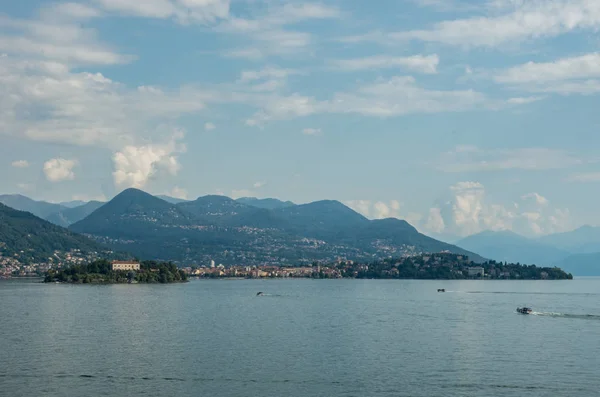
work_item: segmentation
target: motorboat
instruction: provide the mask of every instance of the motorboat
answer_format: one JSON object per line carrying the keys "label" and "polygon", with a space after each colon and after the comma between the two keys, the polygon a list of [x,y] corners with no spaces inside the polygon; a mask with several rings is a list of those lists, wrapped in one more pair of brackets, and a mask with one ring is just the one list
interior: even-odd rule
{"label": "motorboat", "polygon": [[437,289],[437,292],[445,292],[445,289]]}
{"label": "motorboat", "polygon": [[521,307],[523,308],[517,308],[517,312],[523,314],[530,314],[534,311],[530,308],[526,307]]}
{"label": "motorboat", "polygon": [[263,292],[259,292],[255,295],[258,296],[260,296],[264,294]]}

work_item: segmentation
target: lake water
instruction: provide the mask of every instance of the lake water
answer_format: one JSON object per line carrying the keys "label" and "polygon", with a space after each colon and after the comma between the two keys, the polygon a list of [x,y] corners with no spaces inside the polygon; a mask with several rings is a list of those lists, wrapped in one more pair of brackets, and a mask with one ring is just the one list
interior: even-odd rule
{"label": "lake water", "polygon": [[[399,280],[234,280],[194,281],[179,285],[129,285],[95,286],[48,285],[21,281],[0,281],[0,396],[428,396],[597,396],[600,384],[600,279],[578,279],[571,281],[423,281]],[[515,308],[526,304],[534,307],[534,315],[517,315]],[[447,293],[436,293],[437,288],[445,288]],[[255,296],[261,290],[266,296]]]}

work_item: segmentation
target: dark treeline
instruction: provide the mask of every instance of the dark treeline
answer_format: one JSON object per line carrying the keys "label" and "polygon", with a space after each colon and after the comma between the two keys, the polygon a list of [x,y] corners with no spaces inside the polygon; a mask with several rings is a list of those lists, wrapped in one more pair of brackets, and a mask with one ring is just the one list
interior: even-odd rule
{"label": "dark treeline", "polygon": [[44,281],[49,282],[84,283],[168,283],[184,282],[188,279],[187,275],[174,264],[170,263],[151,261],[141,261],[139,271],[113,271],[111,262],[103,259],[94,261],[88,264],[75,265],[59,269],[51,269],[46,273]]}
{"label": "dark treeline", "polygon": [[[342,262],[330,267],[336,270],[341,277],[359,278],[416,279],[476,279],[480,278],[491,279],[521,279],[525,280],[538,279],[558,280],[567,279],[573,279],[572,275],[556,267],[539,267],[535,265],[525,265],[493,261],[493,260],[478,264],[469,261],[467,257],[453,254],[432,254],[403,258],[393,258],[371,262],[367,264]],[[468,270],[477,267],[483,268],[485,275],[470,275]],[[312,276],[319,278],[329,278],[328,271],[321,271]]]}

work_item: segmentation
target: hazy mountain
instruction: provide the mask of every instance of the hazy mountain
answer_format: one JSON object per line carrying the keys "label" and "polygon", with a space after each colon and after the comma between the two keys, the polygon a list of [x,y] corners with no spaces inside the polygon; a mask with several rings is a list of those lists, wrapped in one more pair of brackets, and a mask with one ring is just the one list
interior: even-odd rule
{"label": "hazy mountain", "polygon": [[0,255],[16,257],[21,261],[40,260],[46,260],[57,251],[66,252],[74,249],[78,249],[84,252],[99,252],[105,249],[89,239],[37,217],[28,212],[16,210],[0,203]]}
{"label": "hazy mountain", "polygon": [[71,208],[66,208],[56,213],[50,215],[45,219],[57,225],[61,226],[66,227],[83,219],[89,215],[104,204],[103,202],[95,201],[91,201],[82,205]]}
{"label": "hazy mountain", "polygon": [[560,233],[545,236],[540,238],[539,241],[545,244],[551,245],[561,249],[575,253],[593,253],[600,252],[600,227],[594,227],[586,225],[570,232]]}
{"label": "hazy mountain", "polygon": [[570,255],[569,252],[556,248],[550,245],[544,244],[539,241],[530,239],[509,231],[486,231],[464,238],[456,243],[459,247],[476,252],[485,257],[493,260],[527,264],[545,265],[547,266]]}
{"label": "hazy mountain", "polygon": [[14,195],[0,195],[0,203],[1,203],[14,209],[22,211],[27,211],[40,218],[45,218],[53,214],[61,211],[67,208],[59,204],[55,204],[42,201],[37,201],[22,195],[16,194]]}
{"label": "hazy mountain", "polygon": [[87,203],[86,201],[78,200],[74,200],[72,201],[61,202],[58,204],[64,207],[71,208],[73,208],[78,207],[86,204]]}
{"label": "hazy mountain", "polygon": [[176,204],[186,202],[190,200],[181,199],[165,195],[159,195],[155,196],[157,197],[172,204]]}
{"label": "hazy mountain", "polygon": [[295,205],[292,201],[282,201],[277,199],[271,198],[260,199],[253,197],[244,197],[236,200],[237,201],[244,204],[259,208],[268,209],[276,209],[290,207]]}
{"label": "hazy mountain", "polygon": [[253,264],[268,263],[293,264],[306,263],[315,260],[334,260],[341,256],[357,260],[369,260],[380,257],[397,256],[412,252],[437,252],[445,250],[468,255],[477,261],[481,258],[460,248],[437,241],[421,234],[406,222],[397,220],[371,221],[337,201],[320,201],[314,203],[271,210],[247,205],[223,196],[207,196],[175,205],[136,189],[128,189],[84,219],[72,225],[71,229],[78,232],[89,234],[117,250],[127,251],[145,258],[184,261],[188,263],[206,263],[211,259],[226,264]]}
{"label": "hazy mountain", "polygon": [[577,276],[600,276],[600,253],[590,253],[586,254],[577,254],[569,256],[551,265],[559,267],[565,271]]}

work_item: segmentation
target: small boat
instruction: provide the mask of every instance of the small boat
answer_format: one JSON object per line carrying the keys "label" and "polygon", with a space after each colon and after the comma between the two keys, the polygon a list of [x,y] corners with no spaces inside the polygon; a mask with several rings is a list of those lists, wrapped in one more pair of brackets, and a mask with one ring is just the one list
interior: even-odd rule
{"label": "small boat", "polygon": [[445,289],[437,289],[437,292],[445,292]]}
{"label": "small boat", "polygon": [[258,296],[263,295],[263,292],[259,292],[255,295]]}
{"label": "small boat", "polygon": [[524,308],[517,308],[517,312],[523,314],[530,314],[534,311],[532,309],[527,307],[522,307]]}

